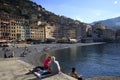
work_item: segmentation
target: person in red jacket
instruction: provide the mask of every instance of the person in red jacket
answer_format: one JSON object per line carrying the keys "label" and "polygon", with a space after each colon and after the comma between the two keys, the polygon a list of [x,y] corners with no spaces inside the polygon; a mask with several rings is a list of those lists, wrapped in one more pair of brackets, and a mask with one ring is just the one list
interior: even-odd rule
{"label": "person in red jacket", "polygon": [[48,70],[51,62],[52,57],[50,56],[49,56],[43,60],[43,66],[38,66],[30,70],[30,72],[35,73],[33,72],[38,72],[42,70]]}

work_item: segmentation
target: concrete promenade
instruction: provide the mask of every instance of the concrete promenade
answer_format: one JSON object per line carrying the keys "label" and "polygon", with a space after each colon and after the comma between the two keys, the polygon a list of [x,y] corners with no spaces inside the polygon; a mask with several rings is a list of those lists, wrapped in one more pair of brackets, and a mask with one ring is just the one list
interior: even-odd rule
{"label": "concrete promenade", "polygon": [[32,75],[24,75],[28,72],[28,68],[32,67],[31,66],[27,64],[23,64],[22,61],[21,61],[16,58],[12,59],[0,59],[0,80],[31,80],[37,77],[35,77],[35,76],[31,74]]}
{"label": "concrete promenade", "polygon": [[[30,70],[33,66],[16,58],[12,58],[14,59],[0,59],[0,80],[42,80],[38,78],[33,74],[26,74],[29,72],[29,68]],[[41,79],[44,80],[77,80],[65,74],[61,73],[53,76],[47,77],[49,78]]]}

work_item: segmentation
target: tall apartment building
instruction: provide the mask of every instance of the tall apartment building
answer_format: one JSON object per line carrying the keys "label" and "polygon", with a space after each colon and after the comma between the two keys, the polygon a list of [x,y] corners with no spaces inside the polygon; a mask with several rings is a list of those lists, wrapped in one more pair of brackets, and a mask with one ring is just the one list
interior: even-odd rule
{"label": "tall apartment building", "polygon": [[67,23],[69,24],[64,25],[66,24],[60,24],[62,25],[57,24],[59,25],[56,24],[56,31],[55,29],[57,38],[62,38],[60,39],[64,38],[75,39],[79,40],[81,37],[82,36],[81,29],[82,28],[80,24],[78,23],[79,24],[73,23]]}
{"label": "tall apartment building", "polygon": [[54,33],[56,29],[56,26],[52,24],[46,24],[45,26],[45,30],[46,38],[54,38]]}
{"label": "tall apartment building", "polygon": [[45,22],[42,22],[38,20],[34,20],[36,21],[32,21],[30,27],[30,34],[31,32],[30,37],[32,39],[41,40],[43,42],[48,38],[52,38],[53,36],[54,29],[54,25],[49,24]]}
{"label": "tall apartment building", "polygon": [[34,40],[41,40],[41,42],[43,38],[44,40],[44,28],[45,24],[42,24],[42,22],[38,20],[32,20],[30,23],[30,38]]}
{"label": "tall apartment building", "polygon": [[106,39],[111,40],[115,40],[115,35],[116,35],[114,30],[110,29],[104,29],[103,32],[103,39],[108,40]]}
{"label": "tall apartment building", "polygon": [[24,18],[17,16],[5,13],[0,13],[0,39],[11,40],[26,40],[24,39],[29,38],[29,33],[28,35],[29,32],[29,28],[30,30],[29,25],[29,21],[24,19]]}
{"label": "tall apartment building", "polygon": [[10,29],[11,27],[10,32],[10,37],[15,40],[24,40],[29,38],[30,37],[29,32],[30,34],[29,30],[30,30],[29,26],[29,22],[24,20],[25,19],[18,19],[14,20],[10,20]]}
{"label": "tall apartment building", "polygon": [[0,13],[0,38],[1,40],[8,39],[6,40],[10,39],[9,34],[10,36],[10,20],[8,15],[6,14],[4,14]]}

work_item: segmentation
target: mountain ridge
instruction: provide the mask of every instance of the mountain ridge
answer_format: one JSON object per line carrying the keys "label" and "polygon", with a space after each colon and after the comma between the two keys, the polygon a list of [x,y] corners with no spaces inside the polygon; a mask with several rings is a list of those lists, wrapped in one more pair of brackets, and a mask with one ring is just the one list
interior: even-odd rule
{"label": "mountain ridge", "polygon": [[120,29],[120,16],[118,17],[112,18],[104,20],[96,21],[91,24],[99,23],[103,25],[110,27],[108,28],[116,29]]}

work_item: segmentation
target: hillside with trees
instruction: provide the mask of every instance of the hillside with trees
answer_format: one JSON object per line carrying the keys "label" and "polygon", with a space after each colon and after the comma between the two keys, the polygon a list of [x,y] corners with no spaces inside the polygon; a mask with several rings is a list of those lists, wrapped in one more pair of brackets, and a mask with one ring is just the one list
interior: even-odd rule
{"label": "hillside with trees", "polygon": [[[29,0],[0,0],[0,12],[4,12],[15,15],[25,17],[23,18],[30,19],[34,19],[30,16],[34,16],[37,18],[35,19],[40,19],[46,21],[46,22],[50,22],[59,23],[60,19],[61,16],[55,14],[49,11],[48,11],[40,5],[37,4]],[[70,20],[72,20],[71,18]]]}

